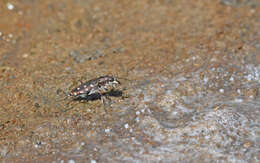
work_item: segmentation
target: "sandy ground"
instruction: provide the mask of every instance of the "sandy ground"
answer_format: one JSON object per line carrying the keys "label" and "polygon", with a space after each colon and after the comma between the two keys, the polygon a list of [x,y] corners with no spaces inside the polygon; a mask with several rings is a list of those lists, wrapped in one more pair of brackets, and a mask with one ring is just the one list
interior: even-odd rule
{"label": "sandy ground", "polygon": [[[260,162],[260,14],[260,0],[131,0],[68,0],[64,1],[50,0],[2,0],[0,5],[0,162],[48,162],[63,163],[92,162],[214,162],[218,161],[229,162]],[[65,96],[82,81],[84,82],[103,75],[112,75],[118,77],[122,84],[111,96],[112,103],[105,113],[100,99],[90,101],[73,101]]]}

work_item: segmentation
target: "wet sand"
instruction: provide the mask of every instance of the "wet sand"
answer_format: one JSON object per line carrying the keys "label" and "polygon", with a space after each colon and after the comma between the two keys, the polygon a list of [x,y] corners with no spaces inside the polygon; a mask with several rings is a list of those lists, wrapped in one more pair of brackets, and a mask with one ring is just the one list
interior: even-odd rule
{"label": "wet sand", "polygon": [[[12,1],[4,0],[0,6],[0,162],[53,162],[57,163],[100,162],[215,162],[219,160],[225,162],[260,162],[260,9],[260,2],[256,0],[200,0],[196,1],[182,0],[145,0],[141,1],[99,0],[70,0],[64,1],[42,0]],[[112,103],[105,113],[101,100],[79,101],[71,101],[65,96],[82,81],[84,82],[103,75],[117,76],[122,84],[117,90],[123,94],[111,94]]]}

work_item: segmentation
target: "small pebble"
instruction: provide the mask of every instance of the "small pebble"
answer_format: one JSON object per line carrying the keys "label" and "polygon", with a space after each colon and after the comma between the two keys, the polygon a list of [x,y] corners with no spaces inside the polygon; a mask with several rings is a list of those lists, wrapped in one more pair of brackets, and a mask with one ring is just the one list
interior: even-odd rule
{"label": "small pebble", "polygon": [[84,146],[85,144],[85,142],[81,142],[81,144],[79,145]]}
{"label": "small pebble", "polygon": [[22,55],[23,58],[27,58],[29,55],[26,53]]}
{"label": "small pebble", "polygon": [[127,129],[129,126],[130,125],[126,124],[123,126]]}
{"label": "small pebble", "polygon": [[234,80],[234,78],[232,77],[230,77],[230,81],[233,82]]}
{"label": "small pebble", "polygon": [[249,75],[245,77],[248,81],[250,81],[254,78],[253,77],[250,73]]}
{"label": "small pebble", "polygon": [[75,161],[73,160],[69,160],[68,163],[75,163]]}
{"label": "small pebble", "polygon": [[14,5],[10,3],[7,3],[7,7],[9,10],[13,10],[14,9]]}
{"label": "small pebble", "polygon": [[97,163],[96,160],[91,160],[91,163]]}
{"label": "small pebble", "polygon": [[140,111],[136,111],[136,115],[140,115]]}
{"label": "small pebble", "polygon": [[19,16],[20,15],[23,15],[23,11],[18,11]]}
{"label": "small pebble", "polygon": [[9,34],[8,37],[11,38],[13,37],[13,34]]}
{"label": "small pebble", "polygon": [[139,122],[140,121],[138,117],[136,118],[136,122]]}
{"label": "small pebble", "polygon": [[203,78],[204,83],[207,83],[208,82],[208,78],[206,77]]}
{"label": "small pebble", "polygon": [[243,99],[235,99],[235,103],[236,102],[240,103],[243,102]]}
{"label": "small pebble", "polygon": [[71,69],[71,67],[65,67],[66,72],[67,71],[70,71]]}
{"label": "small pebble", "polygon": [[216,50],[215,53],[216,54],[220,54],[220,51]]}
{"label": "small pebble", "polygon": [[105,133],[109,133],[110,131],[110,129],[105,129]]}
{"label": "small pebble", "polygon": [[224,89],[220,89],[219,91],[220,93],[224,93]]}

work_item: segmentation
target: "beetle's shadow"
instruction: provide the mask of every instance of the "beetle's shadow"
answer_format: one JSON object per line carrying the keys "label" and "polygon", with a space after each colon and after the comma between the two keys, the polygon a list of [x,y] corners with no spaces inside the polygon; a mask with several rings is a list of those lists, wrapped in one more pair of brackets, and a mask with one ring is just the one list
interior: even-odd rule
{"label": "beetle's shadow", "polygon": [[[74,101],[87,101],[85,102],[90,101],[100,100],[102,95],[98,93],[94,93],[96,94],[92,94],[87,96],[83,98],[84,97],[79,97],[72,100]],[[111,91],[106,93],[102,96],[117,97],[121,97],[123,94],[123,92],[119,90],[113,90]]]}

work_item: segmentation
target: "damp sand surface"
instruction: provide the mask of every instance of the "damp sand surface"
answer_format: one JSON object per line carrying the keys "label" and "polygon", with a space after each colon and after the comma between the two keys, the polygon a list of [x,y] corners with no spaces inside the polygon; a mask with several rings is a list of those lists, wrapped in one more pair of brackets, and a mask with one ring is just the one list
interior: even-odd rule
{"label": "damp sand surface", "polygon": [[[260,162],[260,7],[258,0],[219,0],[199,1],[181,0],[149,0],[139,1],[99,0],[73,0],[61,1],[45,0],[33,1],[4,0],[0,5],[0,162],[53,162],[58,163],[67,162],[71,163],[86,162],[94,163],[107,162]],[[112,75],[120,78],[121,85],[116,92],[110,94],[112,101],[106,112],[99,98],[87,101],[70,101],[65,95],[79,84],[102,75]]]}

